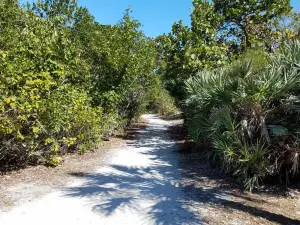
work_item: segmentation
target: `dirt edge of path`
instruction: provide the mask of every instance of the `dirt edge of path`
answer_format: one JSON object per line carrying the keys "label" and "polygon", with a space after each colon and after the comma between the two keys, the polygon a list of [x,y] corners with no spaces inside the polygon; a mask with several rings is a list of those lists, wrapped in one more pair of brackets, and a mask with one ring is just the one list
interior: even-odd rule
{"label": "dirt edge of path", "polygon": [[113,154],[116,150],[126,146],[127,141],[134,139],[138,131],[148,126],[148,121],[144,120],[135,123],[128,129],[126,129],[123,135],[119,135],[101,143],[94,149],[92,149],[83,154],[73,153],[75,154],[67,154],[63,156],[63,163],[55,167],[47,167],[42,165],[25,167],[26,168],[8,172],[0,176],[0,212],[6,212],[21,204],[32,201],[41,197],[53,190],[66,185],[74,179],[71,174],[78,173],[88,173],[103,163],[106,158]]}

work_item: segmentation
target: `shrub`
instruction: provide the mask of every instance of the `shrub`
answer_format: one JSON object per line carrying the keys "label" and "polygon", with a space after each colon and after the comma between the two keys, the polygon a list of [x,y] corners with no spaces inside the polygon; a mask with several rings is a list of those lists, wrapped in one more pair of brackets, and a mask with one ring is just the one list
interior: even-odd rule
{"label": "shrub", "polygon": [[179,113],[179,111],[175,104],[175,102],[173,98],[169,95],[168,91],[162,88],[157,88],[159,89],[154,90],[150,98],[149,103],[147,107],[148,111],[164,116],[173,115]]}
{"label": "shrub", "polygon": [[155,49],[154,42],[143,34],[139,29],[140,24],[130,17],[130,11],[126,12],[120,23],[114,26],[106,26],[98,24],[85,8],[78,8],[76,1],[62,0],[51,1],[41,0],[22,9],[15,1],[0,1],[0,166],[7,165],[24,165],[36,163],[41,163],[54,166],[60,163],[62,155],[69,151],[82,153],[94,146],[104,137],[113,135],[117,129],[121,129],[140,113],[147,103],[148,87],[160,84],[152,82],[157,78],[154,72],[155,64]]}
{"label": "shrub", "polygon": [[244,182],[246,188],[251,189],[263,182],[269,177],[275,177],[286,180],[293,179],[299,180],[299,127],[297,122],[299,118],[298,109],[298,101],[300,75],[299,68],[300,42],[293,42],[272,56],[257,60],[251,58],[256,54],[247,55],[227,67],[215,72],[201,72],[196,76],[188,80],[186,84],[189,96],[186,102],[188,115],[189,132],[194,140],[208,143],[212,147],[211,156],[215,164],[221,167],[226,171],[235,175]]}

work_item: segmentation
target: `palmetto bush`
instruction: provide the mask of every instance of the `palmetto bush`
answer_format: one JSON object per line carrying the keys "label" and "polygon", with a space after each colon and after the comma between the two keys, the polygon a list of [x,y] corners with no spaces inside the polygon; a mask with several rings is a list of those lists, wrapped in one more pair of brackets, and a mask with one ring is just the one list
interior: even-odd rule
{"label": "palmetto bush", "polygon": [[246,188],[250,189],[262,183],[268,178],[279,178],[283,181],[299,180],[300,176],[300,146],[300,127],[299,123],[300,103],[300,90],[299,86],[300,78],[300,42],[293,42],[273,55],[269,56],[265,55],[257,58],[245,57],[218,71],[214,72],[209,71],[201,72],[196,76],[187,80],[186,85],[189,96],[186,102],[190,135],[196,141],[208,144],[211,148],[210,154],[215,164],[222,167],[224,171],[234,174],[245,183]]}

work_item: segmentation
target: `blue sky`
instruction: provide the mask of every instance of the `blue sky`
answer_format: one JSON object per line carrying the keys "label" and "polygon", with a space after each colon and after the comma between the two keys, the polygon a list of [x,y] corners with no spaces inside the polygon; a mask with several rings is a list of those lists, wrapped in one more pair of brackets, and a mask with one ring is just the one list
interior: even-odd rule
{"label": "blue sky", "polygon": [[[141,22],[146,35],[154,37],[158,35],[163,33],[167,33],[171,31],[171,27],[174,21],[183,20],[185,24],[189,24],[192,4],[192,0],[79,0],[79,4],[86,7],[90,9],[91,14],[95,16],[96,20],[100,23],[107,24],[114,24],[119,21],[125,9],[129,7],[133,10],[133,16]],[[294,8],[300,10],[300,0],[291,0],[291,4],[292,4]]]}
{"label": "blue sky", "polygon": [[[79,0],[79,4],[88,8],[91,13],[96,19],[99,23],[104,24],[115,24],[119,21],[123,14],[126,8],[130,7],[133,11],[133,17],[137,19],[142,23],[143,27],[142,27],[146,34],[146,35],[154,37],[160,34],[170,32],[173,22],[182,19],[187,26],[190,22],[190,16],[192,4],[192,0]],[[291,0],[292,6],[298,11],[300,11],[300,0]],[[25,3],[25,0],[20,1]]]}
{"label": "blue sky", "polygon": [[124,0],[79,0],[79,4],[85,6],[90,10],[91,14],[95,16],[96,20],[101,23],[108,24],[114,24],[119,21],[125,9],[129,7],[133,10],[133,17],[139,20],[142,24],[146,35],[154,37],[165,32],[167,33],[171,31],[171,27],[174,21],[182,20],[189,24],[189,16],[191,12],[192,0]]}

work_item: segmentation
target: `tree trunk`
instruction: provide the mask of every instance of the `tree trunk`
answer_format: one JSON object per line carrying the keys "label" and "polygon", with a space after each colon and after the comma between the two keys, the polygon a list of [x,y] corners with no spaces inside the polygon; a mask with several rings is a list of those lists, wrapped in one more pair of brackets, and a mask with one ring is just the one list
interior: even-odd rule
{"label": "tree trunk", "polygon": [[246,26],[243,26],[242,29],[244,34],[245,40],[246,48],[251,48],[251,44],[248,31],[247,30]]}

